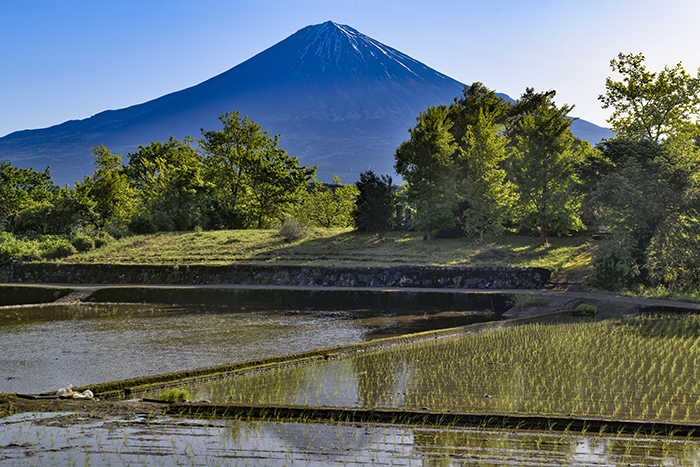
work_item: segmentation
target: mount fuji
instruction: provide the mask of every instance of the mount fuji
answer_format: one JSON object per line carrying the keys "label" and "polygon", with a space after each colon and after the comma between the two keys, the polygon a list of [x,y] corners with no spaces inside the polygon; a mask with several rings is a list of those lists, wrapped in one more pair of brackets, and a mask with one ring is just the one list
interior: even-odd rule
{"label": "mount fuji", "polygon": [[[128,161],[126,154],[155,141],[166,141],[171,135],[180,140],[187,134],[197,139],[201,129],[214,130],[222,128],[218,119],[224,112],[236,110],[258,123],[272,135],[282,134],[279,145],[307,166],[318,165],[318,179],[329,182],[336,173],[345,183],[357,180],[360,172],[371,169],[377,173],[393,174],[393,150],[408,137],[407,131],[421,111],[432,105],[447,104],[462,93],[464,85],[416,60],[349,27],[329,21],[303,28],[287,38],[229,70],[197,85],[144,103],[117,110],[108,110],[82,120],[73,120],[43,129],[17,131],[0,139],[0,160],[12,161],[14,166],[25,167],[32,166],[39,171],[50,165],[53,180],[60,185],[72,183],[92,173],[95,164],[90,147],[102,144]],[[577,119],[572,127],[573,134],[594,144],[601,139],[612,135],[611,131]]]}

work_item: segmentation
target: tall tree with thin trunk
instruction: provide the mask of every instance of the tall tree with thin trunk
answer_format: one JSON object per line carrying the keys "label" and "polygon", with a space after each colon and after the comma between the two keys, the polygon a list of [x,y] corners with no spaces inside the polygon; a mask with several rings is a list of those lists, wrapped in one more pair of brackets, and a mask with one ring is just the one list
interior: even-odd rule
{"label": "tall tree with thin trunk", "polygon": [[556,107],[549,96],[533,111],[522,116],[516,134],[516,145],[513,151],[511,178],[516,187],[520,222],[521,226],[539,231],[541,242],[547,245],[549,233],[578,229],[583,226],[580,217],[581,198],[576,189],[579,182],[577,177],[576,168],[590,150],[589,144],[573,137],[570,130],[571,120],[567,117],[573,107],[565,105],[560,108]]}

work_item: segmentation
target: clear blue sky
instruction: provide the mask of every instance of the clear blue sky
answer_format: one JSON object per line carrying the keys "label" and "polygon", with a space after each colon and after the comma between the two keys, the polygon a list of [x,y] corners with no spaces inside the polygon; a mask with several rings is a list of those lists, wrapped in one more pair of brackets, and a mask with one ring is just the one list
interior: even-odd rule
{"label": "clear blue sky", "polygon": [[196,84],[229,69],[306,26],[330,20],[350,26],[464,83],[479,81],[516,99],[528,85],[538,90],[557,89],[557,103],[576,104],[573,114],[603,126],[610,112],[602,110],[596,97],[604,91],[605,78],[611,74],[609,61],[620,52],[645,53],[648,69],[655,70],[681,62],[694,75],[700,65],[700,3],[696,0],[647,1],[643,0],[521,0],[460,1],[366,0],[109,0],[4,0],[0,17],[0,137],[16,130],[47,127],[71,119],[84,119],[98,112],[137,104]]}

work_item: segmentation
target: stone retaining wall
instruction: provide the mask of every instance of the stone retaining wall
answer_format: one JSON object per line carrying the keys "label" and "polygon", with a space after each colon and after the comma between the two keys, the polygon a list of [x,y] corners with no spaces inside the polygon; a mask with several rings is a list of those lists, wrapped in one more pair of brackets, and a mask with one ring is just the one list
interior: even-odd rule
{"label": "stone retaining wall", "polygon": [[56,283],[153,284],[227,284],[344,287],[408,287],[486,289],[538,289],[543,287],[550,278],[550,271],[541,268],[486,267],[442,267],[420,266],[372,267],[371,268],[239,265],[217,266],[170,266],[42,263],[15,263],[10,266],[7,275],[11,282]]}

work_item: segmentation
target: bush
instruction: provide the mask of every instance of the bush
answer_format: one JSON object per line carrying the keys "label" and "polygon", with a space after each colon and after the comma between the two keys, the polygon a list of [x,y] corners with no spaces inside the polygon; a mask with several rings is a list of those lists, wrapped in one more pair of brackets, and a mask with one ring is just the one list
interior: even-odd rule
{"label": "bush", "polygon": [[95,248],[100,248],[115,241],[114,237],[108,233],[103,231],[99,231],[93,236],[95,244]]}
{"label": "bush", "polygon": [[131,219],[127,226],[129,231],[133,234],[138,235],[144,235],[156,233],[156,227],[151,217],[145,214],[139,214]]}
{"label": "bush", "polygon": [[595,255],[592,262],[593,268],[593,273],[588,277],[587,282],[590,286],[606,290],[615,291],[628,287],[639,274],[639,269],[632,253],[633,249],[629,240],[625,239],[613,239],[602,245],[599,250]]}
{"label": "bush", "polygon": [[43,240],[41,246],[44,251],[42,257],[49,259],[58,259],[70,256],[78,253],[78,251],[67,239],[59,238],[48,238]]}
{"label": "bush", "polygon": [[18,260],[22,255],[22,251],[23,249],[21,244],[10,232],[0,232],[0,266],[5,265]]}
{"label": "bush", "polygon": [[542,304],[541,298],[531,292],[527,292],[525,293],[512,295],[509,301],[509,303],[512,307],[519,308],[538,306]]}
{"label": "bush", "polygon": [[70,243],[76,248],[77,252],[86,252],[95,249],[95,242],[93,238],[85,234],[77,234]]}
{"label": "bush", "polygon": [[303,238],[306,234],[306,226],[296,219],[291,217],[287,217],[282,223],[279,229],[279,233],[286,241],[290,243]]}
{"label": "bush", "polygon": [[574,312],[574,314],[578,315],[595,316],[597,313],[597,307],[592,305],[585,304],[582,304],[578,305]]}

